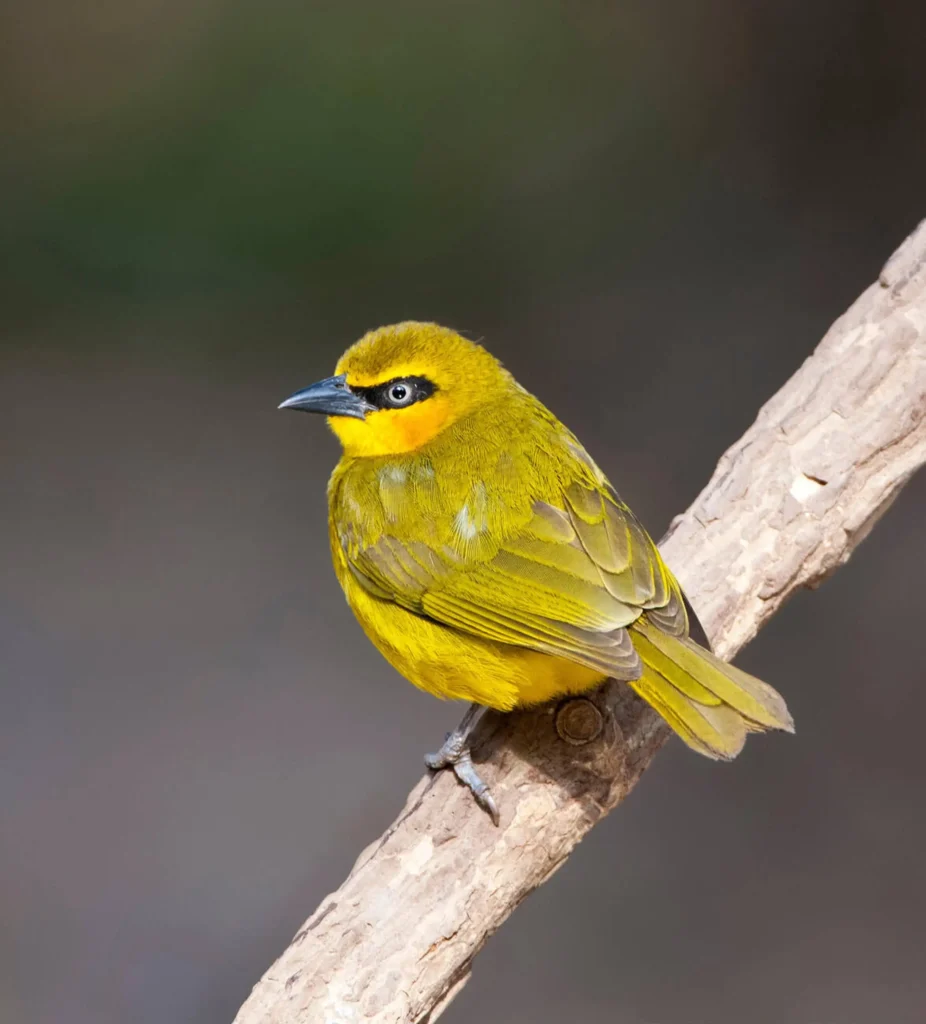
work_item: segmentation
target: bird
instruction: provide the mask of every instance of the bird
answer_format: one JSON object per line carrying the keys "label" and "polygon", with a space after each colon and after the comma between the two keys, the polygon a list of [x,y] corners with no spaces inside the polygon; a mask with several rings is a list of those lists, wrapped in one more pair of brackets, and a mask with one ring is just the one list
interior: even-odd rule
{"label": "bird", "polygon": [[481,345],[439,324],[408,321],[371,330],[346,350],[332,375],[290,396],[279,407],[325,415],[343,450],[328,484],[329,536],[335,574],[358,623],[388,662],[412,684],[438,697],[471,702],[462,722],[425,762],[434,771],[450,767],[498,825],[500,810],[473,764],[468,743],[485,709],[508,712],[591,691],[608,679],[622,680],[655,709],[688,747],[709,758],[731,760],[741,751],[748,732],[794,729],[784,698],[769,685],[715,656],[688,600],[645,529],[574,434]]}

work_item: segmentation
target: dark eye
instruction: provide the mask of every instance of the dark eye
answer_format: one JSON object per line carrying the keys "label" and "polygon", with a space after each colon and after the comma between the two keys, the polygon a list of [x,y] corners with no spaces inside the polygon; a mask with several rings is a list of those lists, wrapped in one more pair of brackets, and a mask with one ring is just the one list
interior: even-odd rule
{"label": "dark eye", "polygon": [[397,408],[403,407],[412,403],[415,398],[415,390],[413,386],[403,381],[399,381],[389,385],[386,392],[387,403],[390,407]]}
{"label": "dark eye", "polygon": [[362,396],[372,409],[403,409],[430,397],[437,391],[436,385],[426,378],[418,375],[394,379],[367,387],[352,386],[351,391]]}

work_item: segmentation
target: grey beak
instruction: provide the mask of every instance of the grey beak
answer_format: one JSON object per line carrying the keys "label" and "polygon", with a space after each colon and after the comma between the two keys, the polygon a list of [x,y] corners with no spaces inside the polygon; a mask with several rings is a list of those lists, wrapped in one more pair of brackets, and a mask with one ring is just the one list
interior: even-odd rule
{"label": "grey beak", "polygon": [[362,419],[372,408],[362,396],[352,391],[346,383],[346,374],[341,374],[317,382],[291,396],[279,405],[278,409],[293,409],[324,414],[330,416],[347,416]]}

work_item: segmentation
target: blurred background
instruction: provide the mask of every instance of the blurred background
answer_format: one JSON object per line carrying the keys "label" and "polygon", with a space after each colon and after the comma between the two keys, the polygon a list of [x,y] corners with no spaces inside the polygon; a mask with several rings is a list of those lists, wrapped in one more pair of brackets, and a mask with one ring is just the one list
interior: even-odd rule
{"label": "blurred background", "polygon": [[[331,370],[340,351],[369,327],[403,318],[437,319],[481,338],[578,433],[656,537],[706,482],[716,461],[926,212],[926,4],[870,0],[545,2],[244,3],[233,0],[99,0],[93,3],[7,1],[0,6],[0,900],[0,1020],[5,1024],[224,1024],[301,923],[398,811],[431,749],[460,714],[403,683],[359,634],[329,569],[324,488],[337,448],[319,420],[275,412],[279,400]],[[926,480],[919,478],[836,578],[790,603],[740,659],[785,692],[799,725],[796,738],[755,738],[735,766],[715,766],[671,742],[633,795],[487,945],[447,1024],[742,1024],[904,1024],[926,1020],[926,769],[922,755]]]}

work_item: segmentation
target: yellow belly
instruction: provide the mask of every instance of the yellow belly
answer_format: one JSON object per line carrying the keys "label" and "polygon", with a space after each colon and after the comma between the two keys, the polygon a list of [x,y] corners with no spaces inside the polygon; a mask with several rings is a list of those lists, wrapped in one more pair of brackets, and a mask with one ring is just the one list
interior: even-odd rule
{"label": "yellow belly", "polygon": [[441,698],[468,700],[500,710],[542,703],[562,695],[588,691],[606,678],[600,673],[569,661],[523,648],[481,639],[421,617],[395,604],[372,597],[349,573],[342,581],[349,604],[367,635],[394,668],[416,686]]}

